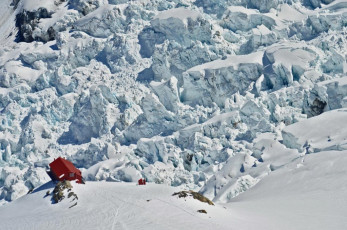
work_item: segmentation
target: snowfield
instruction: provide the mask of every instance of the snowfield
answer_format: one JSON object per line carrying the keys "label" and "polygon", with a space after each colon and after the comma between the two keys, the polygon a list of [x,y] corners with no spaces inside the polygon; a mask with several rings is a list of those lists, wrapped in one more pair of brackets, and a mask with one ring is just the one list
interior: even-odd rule
{"label": "snowfield", "polygon": [[[66,199],[57,204],[52,204],[50,197],[43,198],[48,190],[52,191],[53,184],[49,183],[44,185],[36,191],[19,199],[4,207],[0,211],[2,223],[0,228],[7,229],[92,229],[185,229],[210,229],[214,228],[221,229],[230,229],[230,221],[233,216],[220,205],[212,206],[189,197],[186,199],[171,195],[179,189],[164,185],[148,184],[145,186],[139,186],[134,183],[92,182],[83,185],[77,184],[73,184],[73,190],[78,196],[78,204],[70,209],[71,203]],[[196,212],[201,209],[205,209],[207,214]]]}
{"label": "snowfield", "polygon": [[249,221],[241,224],[236,229],[318,229],[344,229],[347,223],[345,216],[346,210],[346,201],[345,196],[347,187],[345,181],[345,165],[347,161],[347,151],[326,151],[308,155],[294,161],[289,165],[282,168],[272,173],[259,182],[258,184],[246,192],[235,198],[225,206],[232,210],[236,217],[244,216],[249,217]]}
{"label": "snowfield", "polygon": [[329,150],[346,150],[347,146],[347,133],[346,129],[344,125],[347,121],[347,109],[339,109],[324,113],[321,115],[293,125],[286,127],[283,131],[283,141],[285,145],[291,148],[297,148],[302,151],[305,149],[308,153],[324,151]]}
{"label": "snowfield", "polygon": [[[347,101],[347,4],[345,0],[265,0],[156,0],[127,1],[123,0],[1,0],[0,5],[0,185],[0,229],[53,228],[57,226],[75,229],[82,225],[86,228],[123,229],[343,229],[346,224],[342,214],[346,212],[345,153],[347,149],[346,115]],[[29,190],[46,186],[50,179],[46,173],[49,163],[59,156],[66,158],[81,170],[87,182],[85,186],[76,185],[75,189],[80,198],[78,205],[68,210],[68,201],[55,205],[45,195],[46,188],[26,196]],[[190,200],[184,201],[171,196],[174,191],[191,190],[199,192],[218,205],[206,208],[208,214],[197,213],[198,204]],[[146,178],[150,186],[134,186],[139,178]]]}

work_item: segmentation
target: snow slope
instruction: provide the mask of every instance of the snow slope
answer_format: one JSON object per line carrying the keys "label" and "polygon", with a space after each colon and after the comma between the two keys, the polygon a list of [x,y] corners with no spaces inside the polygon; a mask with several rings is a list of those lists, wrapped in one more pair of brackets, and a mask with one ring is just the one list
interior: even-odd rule
{"label": "snow slope", "polygon": [[[338,109],[320,115],[294,124],[286,127],[283,131],[283,143],[289,147],[295,148],[294,143],[300,148],[306,141],[306,149],[300,156],[293,159],[272,172],[253,187],[246,192],[233,199],[226,206],[236,212],[236,216],[250,216],[251,222],[256,222],[258,229],[344,229],[347,223],[345,216],[347,204],[346,195],[347,187],[345,175],[346,175],[347,151],[342,147],[345,143],[347,137],[343,130],[345,122],[346,113],[345,109]],[[245,224],[240,229],[247,229],[251,225]],[[276,151],[276,148],[270,148],[267,152]]]}
{"label": "snow slope", "polygon": [[[66,199],[57,204],[52,204],[50,197],[44,197],[48,190],[52,191],[52,184],[48,183],[39,188],[31,194],[25,196],[7,205],[0,208],[1,229],[14,229],[18,230],[23,229],[33,229],[37,230],[50,229],[118,229],[159,229],[210,229],[214,228],[219,229],[230,229],[232,216],[226,209],[219,205],[213,206],[201,202],[192,198],[183,199],[172,195],[178,189],[164,185],[148,184],[145,186],[139,186],[133,183],[95,182],[90,182],[83,185],[73,184],[73,191],[78,195],[78,204],[70,209],[71,203]],[[207,214],[196,212],[201,209],[205,209]]]}
{"label": "snow slope", "polygon": [[325,151],[307,155],[272,173],[246,192],[235,198],[225,206],[232,209],[236,217],[245,216],[249,217],[249,223],[241,223],[238,229],[283,229],[287,230],[302,229],[345,229],[347,222],[345,217],[347,201],[345,197],[347,189],[345,174],[346,176],[347,151]]}
{"label": "snow slope", "polygon": [[[6,42],[14,38],[16,30],[15,29],[14,23],[15,17],[15,11],[11,6],[12,1],[10,0],[4,0],[0,2],[0,16],[1,14],[0,23],[0,45],[6,45]],[[12,31],[12,36],[11,34]]]}
{"label": "snow slope", "polygon": [[347,113],[346,109],[337,109],[339,110],[334,110],[324,113],[321,115],[293,125],[286,127],[283,131],[283,141],[285,145],[291,148],[297,148],[302,151],[305,149],[308,153],[315,152],[330,150],[346,150],[347,140],[347,132],[345,126],[342,124],[346,124]]}

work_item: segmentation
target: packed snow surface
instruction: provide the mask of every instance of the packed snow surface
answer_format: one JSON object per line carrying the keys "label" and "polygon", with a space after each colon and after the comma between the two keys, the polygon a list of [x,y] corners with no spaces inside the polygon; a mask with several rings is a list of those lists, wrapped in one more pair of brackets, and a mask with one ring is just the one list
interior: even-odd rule
{"label": "packed snow surface", "polygon": [[306,148],[306,151],[313,152],[321,151],[326,150],[347,150],[347,132],[346,128],[343,124],[347,123],[347,109],[339,109],[324,113],[321,115],[296,124],[286,127],[283,131],[283,139],[285,145],[292,148],[296,148],[301,149]]}
{"label": "packed snow surface", "polygon": [[225,206],[233,210],[236,216],[249,216],[248,223],[241,224],[239,229],[303,229],[344,229],[347,223],[345,216],[346,210],[346,201],[345,196],[347,188],[344,176],[346,174],[345,165],[347,161],[347,151],[324,151],[318,153],[307,155],[293,162],[289,165],[273,173],[261,181],[251,189],[232,200],[233,201]]}
{"label": "packed snow surface", "polygon": [[[230,229],[230,221],[232,217],[231,213],[224,210],[226,209],[219,205],[212,206],[189,197],[185,198],[179,198],[176,196],[172,196],[174,192],[178,192],[178,189],[164,185],[148,184],[144,186],[139,186],[134,183],[91,182],[84,185],[77,184],[73,184],[73,192],[77,194],[78,198],[77,205],[71,208],[68,208],[74,203],[66,198],[61,202],[56,204],[52,204],[51,196],[45,196],[47,191],[52,191],[54,185],[50,183],[44,185],[29,195],[25,196],[10,204],[0,209],[1,219],[1,229],[32,229],[38,230],[45,229],[131,229],[135,230],[146,229],[209,229],[215,228],[220,229]],[[196,212],[202,209],[206,210],[207,214]]]}

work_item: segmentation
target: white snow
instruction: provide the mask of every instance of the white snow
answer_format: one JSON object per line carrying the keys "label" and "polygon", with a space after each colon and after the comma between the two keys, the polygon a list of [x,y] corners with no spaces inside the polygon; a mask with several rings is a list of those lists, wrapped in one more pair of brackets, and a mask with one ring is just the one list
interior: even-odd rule
{"label": "white snow", "polygon": [[195,20],[202,15],[197,11],[194,11],[182,8],[174,8],[176,9],[172,9],[164,11],[155,16],[154,19],[158,19],[163,20],[171,18],[175,18],[185,21],[189,18]]}
{"label": "white snow", "polygon": [[[51,196],[45,197],[47,191],[53,191],[53,184],[49,183],[44,185],[36,191],[0,208],[0,213],[1,227],[9,230],[32,229],[38,230],[45,229],[129,229],[136,230],[153,229],[210,229],[214,228],[221,229],[228,229],[232,226],[233,218],[231,214],[226,209],[219,205],[212,206],[194,199],[190,197],[186,198],[179,198],[171,194],[180,190],[167,186],[148,183],[144,186],[139,186],[134,183],[94,182],[89,182],[84,185],[77,184],[73,184],[73,191],[78,195],[77,205],[71,208],[68,208],[75,202],[70,202],[68,198],[57,204],[52,204]],[[196,212],[201,209],[207,210],[207,214]]]}
{"label": "white snow", "polygon": [[209,69],[218,69],[223,68],[232,67],[237,70],[238,66],[243,63],[255,63],[262,64],[262,58],[263,52],[257,52],[247,55],[228,56],[225,60],[218,60],[200,65],[187,70],[187,72],[204,71],[202,70]]}
{"label": "white snow", "polygon": [[21,3],[23,7],[23,9],[28,11],[32,11],[36,10],[41,7],[44,8],[45,8],[49,11],[53,11],[56,7],[55,2],[57,1],[53,0],[23,0],[25,1],[21,1]]}
{"label": "white snow", "polygon": [[346,128],[343,124],[347,123],[347,109],[339,109],[324,113],[318,116],[309,119],[305,121],[288,126],[283,131],[284,144],[289,147],[304,150],[306,147],[306,151],[310,151],[314,152],[328,150],[346,150],[347,146],[347,132]]}
{"label": "white snow", "polygon": [[254,9],[250,9],[240,6],[231,6],[227,8],[229,9],[228,10],[231,12],[240,12],[248,15],[252,14],[256,14],[260,12],[259,11]]}
{"label": "white snow", "polygon": [[278,14],[277,12],[278,18],[279,18],[283,20],[292,21],[299,21],[303,20],[307,18],[307,15],[304,15],[306,14],[299,11],[291,6],[287,4],[282,4],[284,5],[281,5]]}
{"label": "white snow", "polygon": [[280,229],[286,230],[297,229],[344,229],[347,223],[345,216],[346,210],[346,203],[345,194],[347,189],[344,176],[346,172],[345,166],[347,159],[347,151],[328,151],[307,155],[294,161],[285,167],[270,174],[249,190],[232,200],[226,207],[233,210],[234,218],[248,217],[245,221],[240,223],[236,229],[267,229],[271,230]]}
{"label": "white snow", "polygon": [[[344,197],[347,187],[343,182],[346,170],[347,156],[347,151],[325,151],[299,157],[271,173],[250,189],[233,199],[228,204],[218,204],[211,206],[191,198],[179,199],[171,195],[179,189],[163,185],[148,184],[144,186],[139,186],[134,183],[100,182],[88,182],[84,185],[73,184],[73,190],[78,196],[77,206],[68,209],[73,204],[68,200],[53,205],[49,197],[45,197],[47,189],[52,191],[53,185],[49,183],[29,194],[7,205],[0,207],[0,218],[3,228],[10,229],[45,229],[49,228],[80,229],[160,229],[164,228],[173,229],[212,229],[235,229],[239,230],[248,229],[304,229],[311,228],[324,230],[330,227],[342,230],[347,223],[344,214],[346,210],[346,201]],[[204,208],[208,214],[201,214],[196,211]]]}
{"label": "white snow", "polygon": [[[87,229],[103,226],[107,229],[117,228],[140,229],[140,222],[148,229],[214,229],[298,229],[302,228],[329,229],[343,229],[345,223],[340,214],[346,212],[342,194],[346,191],[343,181],[346,145],[345,118],[347,105],[346,62],[347,52],[346,1],[312,0],[279,1],[275,0],[176,0],[172,1],[80,0],[21,0],[15,10],[10,0],[1,0],[0,8],[0,203],[5,205],[0,210],[1,227],[12,225],[14,229],[29,227],[49,229],[52,225],[69,228],[67,223],[84,224]],[[85,186],[75,185],[82,201],[68,213],[62,212],[68,204],[51,205],[49,198],[43,199],[44,191],[21,197],[29,191],[49,181],[46,171],[49,162],[59,156],[70,159],[82,172],[87,181]],[[191,189],[201,192],[219,205],[208,209],[208,215],[197,214],[195,203],[181,201],[171,197],[172,191]],[[148,193],[160,196],[165,203],[144,201]],[[150,184],[147,188],[133,185],[140,178],[145,178]],[[132,198],[141,206],[142,213],[129,203]],[[31,214],[25,206],[41,203]],[[152,208],[159,210],[169,209],[172,214],[153,212]],[[57,223],[59,217],[67,218],[67,222]],[[24,10],[24,14],[15,22],[16,15]],[[333,191],[338,190],[339,182],[342,186],[333,199]],[[94,209],[84,217],[79,213]],[[97,187],[101,188],[104,194],[97,195]],[[22,38],[16,33],[25,30]],[[42,223],[39,227],[32,220]],[[11,222],[15,216],[18,223]],[[112,183],[90,181],[108,181]]]}

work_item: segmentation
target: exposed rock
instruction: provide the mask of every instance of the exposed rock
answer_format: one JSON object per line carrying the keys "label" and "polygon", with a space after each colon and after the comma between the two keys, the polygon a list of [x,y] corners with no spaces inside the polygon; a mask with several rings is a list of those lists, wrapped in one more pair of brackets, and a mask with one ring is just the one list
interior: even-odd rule
{"label": "exposed rock", "polygon": [[52,12],[48,12],[46,8],[40,8],[36,11],[31,12],[29,11],[25,11],[25,10],[20,13],[16,15],[16,25],[19,31],[18,30],[17,41],[20,42],[31,42],[35,40],[48,42],[46,41],[54,40],[55,35],[54,30],[52,27],[48,28],[47,33],[47,37],[36,37],[33,33],[38,24],[40,19],[43,18],[50,18],[52,14]]}
{"label": "exposed rock", "polygon": [[[59,181],[56,185],[53,191],[53,194],[52,198],[55,203],[61,202],[65,197],[65,190],[69,191],[67,192],[71,191],[72,187],[70,181],[65,180],[63,181]],[[70,198],[71,196],[67,197]]]}
{"label": "exposed rock", "polygon": [[195,192],[191,190],[189,191],[182,191],[174,193],[173,196],[178,196],[180,198],[193,197],[195,199],[208,204],[210,205],[214,205],[214,203],[207,198],[202,195],[199,193]]}

